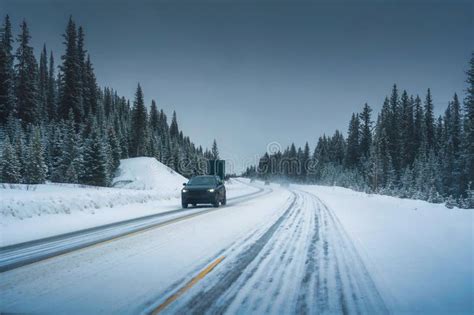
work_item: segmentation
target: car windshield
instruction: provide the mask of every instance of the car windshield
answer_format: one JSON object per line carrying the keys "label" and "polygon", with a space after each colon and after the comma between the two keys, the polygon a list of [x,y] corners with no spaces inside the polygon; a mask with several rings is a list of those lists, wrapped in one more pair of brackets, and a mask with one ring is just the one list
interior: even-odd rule
{"label": "car windshield", "polygon": [[187,185],[193,186],[198,185],[215,185],[216,183],[216,181],[214,177],[194,177],[189,181]]}

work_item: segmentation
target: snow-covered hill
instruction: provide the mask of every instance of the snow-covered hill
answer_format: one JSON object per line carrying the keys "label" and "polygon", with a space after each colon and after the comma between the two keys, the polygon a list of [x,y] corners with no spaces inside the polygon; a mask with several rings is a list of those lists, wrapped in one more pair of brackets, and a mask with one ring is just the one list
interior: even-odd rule
{"label": "snow-covered hill", "polygon": [[154,190],[158,191],[162,194],[168,194],[173,195],[181,190],[183,182],[187,182],[187,179],[170,168],[153,158],[145,157],[139,157],[122,160],[118,170],[118,176],[113,181],[113,187],[132,189],[145,190]]}

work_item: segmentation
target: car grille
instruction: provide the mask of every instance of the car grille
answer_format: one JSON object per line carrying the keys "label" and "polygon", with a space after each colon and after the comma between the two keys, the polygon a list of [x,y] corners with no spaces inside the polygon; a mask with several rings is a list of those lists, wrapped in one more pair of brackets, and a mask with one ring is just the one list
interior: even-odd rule
{"label": "car grille", "polygon": [[187,194],[188,197],[194,197],[205,196],[207,194],[207,190],[189,190]]}

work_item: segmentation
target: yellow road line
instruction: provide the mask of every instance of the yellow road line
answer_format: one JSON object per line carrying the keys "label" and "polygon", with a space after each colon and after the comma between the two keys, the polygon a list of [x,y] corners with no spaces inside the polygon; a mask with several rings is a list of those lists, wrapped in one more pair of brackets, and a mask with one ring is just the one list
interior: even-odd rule
{"label": "yellow road line", "polygon": [[155,315],[156,315],[177,299],[204,277],[216,267],[225,257],[226,256],[221,256],[209,265],[196,276],[193,278],[184,286],[175,293],[169,297],[150,314]]}

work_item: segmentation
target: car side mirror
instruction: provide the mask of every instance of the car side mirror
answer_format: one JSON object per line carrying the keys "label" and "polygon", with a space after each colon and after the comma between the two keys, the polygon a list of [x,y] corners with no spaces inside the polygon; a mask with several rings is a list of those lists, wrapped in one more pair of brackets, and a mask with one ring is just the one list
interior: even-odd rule
{"label": "car side mirror", "polygon": [[183,183],[183,186],[186,186],[186,183]]}

